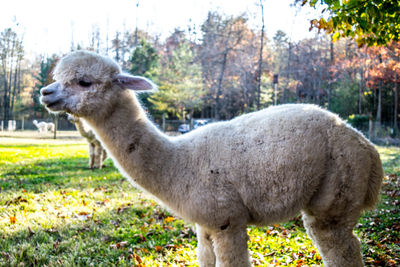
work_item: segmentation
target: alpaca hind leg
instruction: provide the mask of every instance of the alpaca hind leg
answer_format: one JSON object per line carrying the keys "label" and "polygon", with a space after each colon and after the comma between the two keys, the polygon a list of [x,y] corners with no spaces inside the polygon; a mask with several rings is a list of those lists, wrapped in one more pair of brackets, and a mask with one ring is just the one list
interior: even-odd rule
{"label": "alpaca hind leg", "polygon": [[107,158],[107,154],[106,150],[102,148],[102,155],[101,162],[101,166],[104,166],[104,163]]}
{"label": "alpaca hind leg", "polygon": [[91,168],[91,170],[94,166],[95,155],[94,146],[93,144],[89,144],[89,168]]}
{"label": "alpaca hind leg", "polygon": [[303,213],[304,224],[307,230],[307,233],[311,238],[321,254],[325,266],[330,267],[348,266],[349,267],[358,267],[363,266],[359,239],[353,234],[353,228],[357,221],[357,219],[353,218],[351,219],[345,216],[338,218],[323,218],[323,219],[308,215]]}
{"label": "alpaca hind leg", "polygon": [[97,144],[96,143],[94,150],[94,167],[97,168],[101,169],[102,167],[102,150],[103,150],[101,146]]}
{"label": "alpaca hind leg", "polygon": [[250,266],[250,262],[247,243],[248,237],[246,230],[246,226],[237,227],[229,226],[224,230],[219,231],[211,235],[213,241],[214,249],[216,256],[216,267],[229,267],[233,266],[240,267],[246,267]]}
{"label": "alpaca hind leg", "polygon": [[205,229],[204,229],[198,225],[196,225],[197,238],[198,238],[197,256],[199,264],[200,267],[214,267],[216,262],[216,258],[214,253],[212,241],[209,234],[207,233]]}

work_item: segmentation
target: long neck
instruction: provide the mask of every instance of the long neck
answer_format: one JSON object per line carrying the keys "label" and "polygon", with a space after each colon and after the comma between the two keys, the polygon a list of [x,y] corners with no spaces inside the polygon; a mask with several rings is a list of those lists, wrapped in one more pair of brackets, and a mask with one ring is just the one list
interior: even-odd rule
{"label": "long neck", "polygon": [[95,137],[93,133],[89,130],[86,130],[84,126],[82,121],[79,119],[76,120],[75,125],[77,129],[81,135],[81,136],[91,140]]}
{"label": "long neck", "polygon": [[125,92],[120,98],[119,103],[113,106],[112,112],[105,118],[86,118],[86,120],[96,133],[99,138],[112,156],[119,169],[126,173],[135,183],[164,202],[168,202],[168,191],[173,186],[174,182],[171,174],[174,156],[174,146],[170,139],[159,131],[156,128],[147,118],[135,96],[129,92]]}

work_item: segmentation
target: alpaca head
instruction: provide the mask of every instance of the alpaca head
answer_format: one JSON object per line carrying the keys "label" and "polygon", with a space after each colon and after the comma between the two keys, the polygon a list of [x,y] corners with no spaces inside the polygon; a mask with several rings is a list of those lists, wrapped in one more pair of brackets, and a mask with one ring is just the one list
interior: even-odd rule
{"label": "alpaca head", "polygon": [[111,107],[118,103],[122,91],[129,89],[137,91],[143,91],[155,89],[155,85],[150,81],[142,77],[128,75],[122,73],[120,67],[112,59],[87,51],[77,51],[69,54],[60,60],[54,71],[55,82],[41,89],[41,96],[40,101],[49,111],[54,112],[65,111],[73,115],[80,117],[90,116],[104,112],[108,112]]}

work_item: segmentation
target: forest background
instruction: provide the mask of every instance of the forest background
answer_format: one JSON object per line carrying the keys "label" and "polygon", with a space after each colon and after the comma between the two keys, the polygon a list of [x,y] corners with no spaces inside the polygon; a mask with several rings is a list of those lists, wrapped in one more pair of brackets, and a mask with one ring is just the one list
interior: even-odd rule
{"label": "forest background", "polygon": [[[201,25],[189,25],[177,29],[164,39],[136,27],[127,27],[122,31],[108,32],[105,41],[100,33],[105,30],[93,25],[88,44],[71,42],[71,51],[82,49],[90,50],[114,58],[126,72],[151,78],[159,87],[154,94],[141,94],[140,97],[150,116],[158,123],[163,118],[182,120],[194,118],[206,118],[212,120],[227,120],[239,115],[277,104],[292,103],[312,103],[337,113],[362,131],[370,134],[372,124],[374,137],[390,136],[395,138],[398,134],[398,94],[400,79],[400,59],[399,24],[396,20],[400,14],[400,3],[391,0],[377,1],[339,1],[293,0],[293,4],[315,6],[320,2],[325,5],[320,18],[311,21],[310,29],[317,29],[315,37],[294,41],[284,32],[280,30],[270,37],[265,32],[264,17],[256,28],[249,24],[246,14],[232,16],[211,10]],[[18,33],[18,22],[14,27],[0,29],[0,121],[17,120],[19,125],[25,120],[25,127],[29,127],[31,121],[37,119],[50,121],[55,119],[38,103],[39,89],[52,82],[52,69],[63,54],[37,55],[33,58],[26,56],[23,33]],[[264,11],[264,1],[259,1],[260,12]],[[63,114],[59,119],[65,119]],[[8,128],[5,122],[3,128]]]}

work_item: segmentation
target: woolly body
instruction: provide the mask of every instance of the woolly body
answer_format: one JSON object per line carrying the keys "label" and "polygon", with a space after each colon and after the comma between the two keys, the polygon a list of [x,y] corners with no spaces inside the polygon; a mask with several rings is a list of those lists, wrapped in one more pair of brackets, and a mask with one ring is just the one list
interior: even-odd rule
{"label": "woolly body", "polygon": [[37,122],[37,120],[34,120],[33,123],[38,129],[39,133],[46,133],[48,131],[54,132],[55,128],[55,127],[54,123],[47,123],[43,121],[41,122]]}
{"label": "woolly body", "polygon": [[107,157],[107,152],[102,146],[100,141],[96,138],[95,133],[91,130],[89,126],[77,117],[75,117],[72,115],[68,115],[68,120],[72,123],[74,123],[77,129],[81,136],[85,138],[89,145],[89,168],[97,168],[101,169]]}
{"label": "woolly body", "polygon": [[[372,207],[376,202],[383,174],[379,156],[373,145],[358,132],[347,125],[335,115],[312,105],[283,105],[244,115],[230,121],[211,124],[179,137],[169,137],[160,132],[147,118],[134,93],[125,89],[148,90],[155,86],[144,78],[123,75],[114,61],[89,52],[75,52],[62,59],[55,71],[56,83],[42,89],[42,102],[52,111],[63,110],[83,118],[93,129],[121,171],[136,185],[149,192],[184,219],[196,223],[199,242],[198,257],[201,266],[249,266],[246,224],[262,225],[288,220],[301,211],[308,233],[318,248],[326,266],[362,266],[359,240],[353,235],[352,230],[363,209]],[[90,80],[90,86],[82,89],[80,79]]]}

